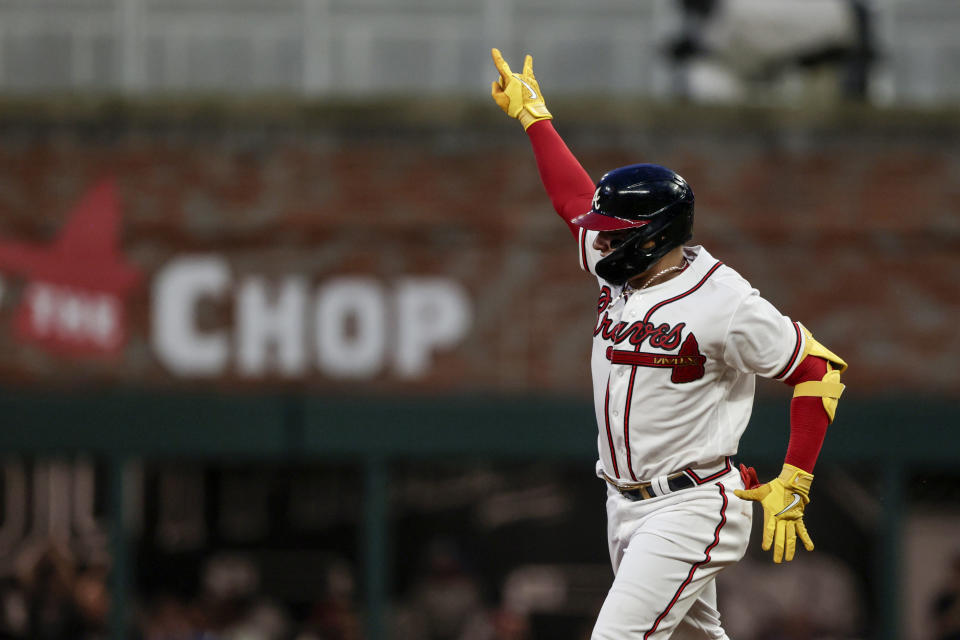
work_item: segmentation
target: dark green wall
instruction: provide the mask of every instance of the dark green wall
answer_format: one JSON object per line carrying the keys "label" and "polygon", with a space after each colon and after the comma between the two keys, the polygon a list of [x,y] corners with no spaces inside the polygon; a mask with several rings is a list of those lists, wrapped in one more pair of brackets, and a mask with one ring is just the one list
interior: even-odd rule
{"label": "dark green wall", "polygon": [[[174,456],[230,457],[339,456],[419,456],[452,455],[511,457],[595,457],[594,410],[587,399],[562,397],[461,396],[412,398],[324,397],[289,395],[225,395],[148,392],[88,392],[58,393],[7,390],[0,393],[0,412],[6,424],[0,432],[0,447],[9,452],[39,453],[80,451],[129,457]],[[960,404],[951,398],[907,397],[897,398],[843,398],[820,460],[835,462],[895,460],[905,464],[960,465]],[[740,458],[782,459],[787,443],[789,395],[759,400],[742,443]]]}

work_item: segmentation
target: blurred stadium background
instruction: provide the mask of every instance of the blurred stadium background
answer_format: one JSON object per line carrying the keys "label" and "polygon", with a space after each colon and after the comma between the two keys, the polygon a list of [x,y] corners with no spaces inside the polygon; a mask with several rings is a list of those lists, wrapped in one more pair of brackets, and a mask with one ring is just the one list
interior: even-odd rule
{"label": "blurred stadium background", "polygon": [[[818,548],[786,567],[774,566],[757,547],[721,580],[721,605],[731,637],[741,640],[884,639],[944,640],[960,637],[960,295],[960,5],[954,0],[596,0],[0,0],[0,559],[0,638],[277,640],[586,638],[611,577],[605,547],[603,488],[593,476],[595,433],[586,366],[596,287],[576,269],[574,249],[542,191],[524,134],[489,101],[491,45],[514,61],[531,51],[557,127],[593,176],[628,162],[657,161],[679,170],[698,191],[698,240],[849,361],[848,390],[822,455],[808,524]],[[765,382],[739,458],[768,475],[779,467],[788,437],[788,390]]]}

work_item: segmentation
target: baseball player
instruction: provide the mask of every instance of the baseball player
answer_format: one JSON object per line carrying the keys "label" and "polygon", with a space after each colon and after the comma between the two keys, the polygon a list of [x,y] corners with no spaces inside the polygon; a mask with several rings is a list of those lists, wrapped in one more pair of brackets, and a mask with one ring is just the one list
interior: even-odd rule
{"label": "baseball player", "polygon": [[[847,363],[815,340],[806,328],[781,314],[742,277],[700,246],[689,246],[694,214],[694,193],[686,181],[672,170],[650,163],[614,168],[595,185],[554,129],[527,55],[521,73],[514,73],[496,48],[491,51],[500,78],[492,83],[492,97],[507,114],[521,122],[531,142],[541,179],[557,213],[567,224],[577,242],[580,267],[597,277],[600,289],[591,360],[598,439],[597,475],[607,482],[608,545],[615,576],[591,636],[596,639],[726,639],[716,607],[715,577],[723,568],[742,559],[749,540],[753,501],[761,502],[764,521],[762,549],[772,550],[775,563],[794,559],[797,536],[809,552],[814,546],[801,518],[810,499],[813,467],[844,387],[839,378]],[[793,385],[789,447],[780,476],[760,485],[752,468],[735,469],[731,460],[750,417],[757,374]]]}

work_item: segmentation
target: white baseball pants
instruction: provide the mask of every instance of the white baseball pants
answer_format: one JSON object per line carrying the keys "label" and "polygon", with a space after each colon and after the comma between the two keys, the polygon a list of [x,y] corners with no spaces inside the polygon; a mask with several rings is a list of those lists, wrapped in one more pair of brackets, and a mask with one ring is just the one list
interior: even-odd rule
{"label": "white baseball pants", "polygon": [[607,504],[609,549],[615,578],[602,607],[591,640],[715,640],[727,638],[721,626],[716,603],[715,578],[722,569],[739,561],[746,551],[752,523],[752,503],[735,497],[733,491],[744,487],[739,473],[732,469],[728,474],[702,485],[634,503],[609,486]]}

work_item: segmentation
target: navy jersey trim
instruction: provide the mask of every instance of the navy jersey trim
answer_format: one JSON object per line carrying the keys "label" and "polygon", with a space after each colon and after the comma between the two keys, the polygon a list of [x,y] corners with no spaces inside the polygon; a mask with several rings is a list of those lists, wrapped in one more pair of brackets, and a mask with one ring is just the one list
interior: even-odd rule
{"label": "navy jersey trim", "polygon": [[632,397],[635,381],[637,371],[637,367],[632,367],[629,380],[623,420],[624,426],[624,435],[626,454],[626,463],[631,479],[636,482],[637,480],[632,468],[632,463],[631,448],[629,436],[630,426],[630,409],[632,401]]}
{"label": "navy jersey trim", "polygon": [[582,264],[582,268],[589,273],[592,273],[589,267],[587,254],[586,247],[586,237],[587,233],[586,229],[580,228],[580,235],[579,239],[581,258]]}
{"label": "navy jersey trim", "polygon": [[705,484],[722,476],[731,470],[731,460],[729,456],[725,458],[725,466],[719,471],[705,478],[701,478],[694,472],[692,468],[687,468],[683,471],[698,485]]}
{"label": "navy jersey trim", "polygon": [[604,412],[605,414],[605,423],[608,442],[611,457],[613,464],[613,468],[616,478],[620,480],[620,476],[618,468],[617,458],[610,427],[609,410],[609,399],[610,393],[609,376],[606,391]]}
{"label": "navy jersey trim", "polygon": [[799,356],[802,344],[802,332],[797,322],[793,322],[794,327],[796,334],[796,343],[792,354],[784,368],[774,376],[774,379],[779,379],[785,375],[793,366],[797,360],[798,356]]}
{"label": "navy jersey trim", "polygon": [[[629,423],[631,406],[637,368],[635,365],[631,370],[624,410],[624,443],[626,450],[626,458],[627,468],[632,479],[637,480],[632,468],[632,459],[629,435],[630,427]],[[698,283],[686,291],[653,306],[644,317],[643,324],[647,323],[653,312],[667,304],[677,301],[697,291],[723,263],[718,261],[701,279]],[[635,351],[640,352],[641,345],[635,346]],[[689,264],[684,266],[684,271]]]}
{"label": "navy jersey trim", "polygon": [[644,322],[649,321],[650,316],[658,309],[666,305],[681,299],[697,291],[712,275],[723,263],[718,261],[703,277],[698,283],[688,290],[682,293],[654,305],[647,313],[644,318]]}

